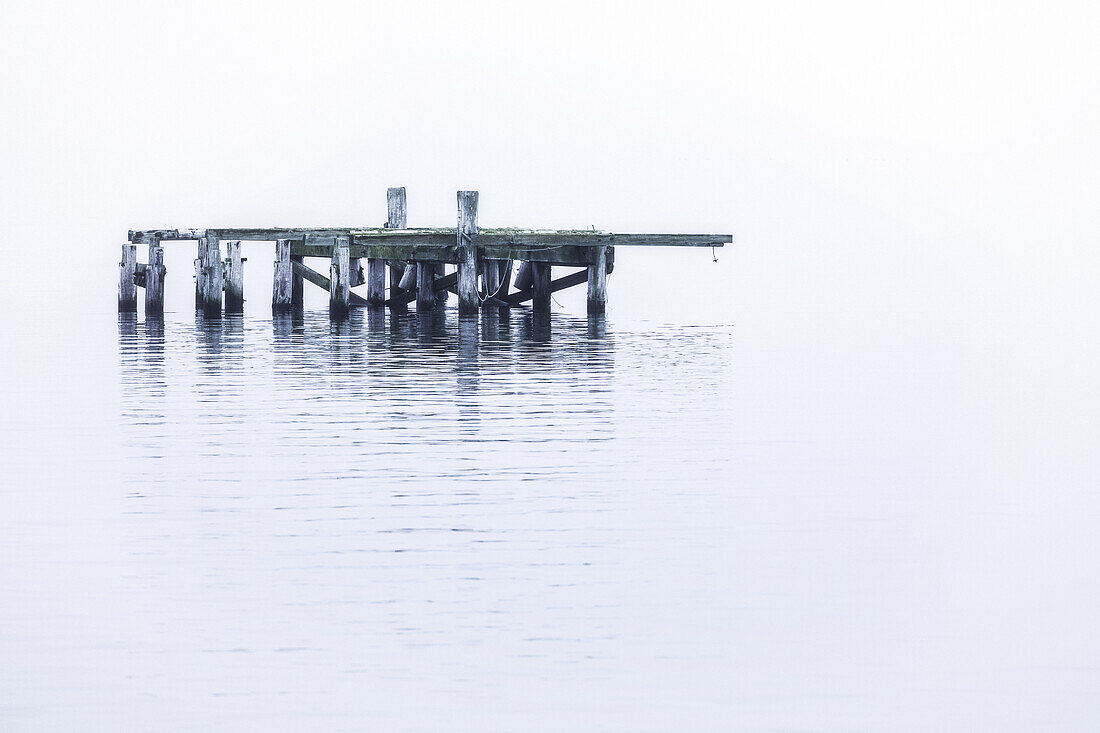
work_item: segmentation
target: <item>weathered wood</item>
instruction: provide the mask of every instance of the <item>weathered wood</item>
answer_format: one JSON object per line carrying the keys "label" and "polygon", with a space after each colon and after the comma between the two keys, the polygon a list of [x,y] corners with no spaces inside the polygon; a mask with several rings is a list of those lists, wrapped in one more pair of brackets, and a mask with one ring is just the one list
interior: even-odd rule
{"label": "weathered wood", "polygon": [[387,222],[386,229],[405,229],[407,226],[407,200],[405,187],[391,187],[387,189]]}
{"label": "weathered wood", "polygon": [[197,240],[195,267],[195,304],[196,310],[202,310],[204,305],[205,283],[205,271],[207,255],[208,241],[204,236]]}
{"label": "weathered wood", "polygon": [[[449,295],[448,289],[441,289],[433,285],[437,307],[443,307],[447,302]],[[446,263],[436,263],[434,267],[434,272],[433,276],[436,281],[446,276]]]}
{"label": "weathered wood", "polygon": [[241,255],[241,244],[239,240],[227,242],[227,257],[225,261],[225,313],[238,313],[243,311],[244,300],[243,289],[243,261]]}
{"label": "weathered wood", "polygon": [[136,285],[141,288],[145,288],[146,280],[145,271],[147,267],[146,263],[137,262],[135,266],[134,278],[133,279]]}
{"label": "weathered wood", "polygon": [[502,298],[508,295],[511,282],[513,265],[513,260],[508,260],[502,261],[498,260],[499,274],[499,285],[497,297]]}
{"label": "weathered wood", "polygon": [[[389,187],[387,191],[387,220],[385,228],[393,230],[404,230],[407,226],[407,202],[406,189],[402,187]],[[412,279],[407,288],[402,284],[409,268],[403,260],[392,259],[388,262],[390,274],[390,301],[401,294],[403,289],[412,289],[415,285],[415,267],[413,271]],[[390,308],[400,311],[406,310],[406,303],[397,303]],[[386,293],[382,292],[380,300],[385,298]]]}
{"label": "weathered wood", "polygon": [[532,286],[532,267],[530,261],[525,260],[520,264],[515,281],[516,288],[521,291],[530,290]]}
{"label": "weathered wood", "polygon": [[330,318],[341,320],[347,317],[350,303],[350,275],[349,238],[345,236],[337,236],[335,240],[330,271],[331,275],[329,307]]}
{"label": "weathered wood", "polygon": [[291,244],[290,240],[283,239],[276,242],[275,251],[274,272],[272,302],[272,308],[274,313],[284,313],[293,309],[293,284],[294,270],[290,257]]}
{"label": "weathered wood", "polygon": [[607,291],[607,279],[606,248],[602,247],[597,249],[599,253],[597,264],[587,267],[588,277],[587,312],[591,315],[597,315],[602,314],[606,311]]}
{"label": "weathered wood", "polygon": [[148,257],[149,261],[145,270],[145,309],[146,317],[163,315],[164,309],[164,277],[166,269],[163,263],[163,249],[159,241],[149,243]]}
{"label": "weathered wood", "polygon": [[417,286],[417,271],[418,267],[416,263],[410,263],[406,265],[399,281],[399,287],[403,290],[413,291]]}
{"label": "weathered wood", "polygon": [[[163,241],[196,239],[206,236],[221,239],[274,241],[281,239],[332,238],[338,236],[350,236],[362,244],[417,246],[445,246],[454,244],[457,232],[455,228],[414,228],[410,229],[358,227],[246,228],[131,230],[128,238],[133,244],[146,243],[153,238]],[[554,230],[511,228],[484,228],[479,230],[480,246],[524,248],[540,248],[559,245],[582,246],[665,246],[720,247],[733,241],[732,235],[716,234],[684,234],[618,233],[590,230]]]}
{"label": "weathered wood", "polygon": [[[292,256],[291,261],[295,278],[301,278],[303,282],[308,281],[318,286],[327,292],[331,291],[332,283],[331,279],[316,271],[310,268],[301,262],[297,261]],[[368,305],[366,300],[349,289],[349,305],[360,307]],[[293,308],[297,309],[301,307],[301,303],[296,303]]]}
{"label": "weathered wood", "polygon": [[137,311],[137,287],[135,281],[135,277],[137,261],[136,244],[127,244],[122,246],[119,268],[118,301],[118,313],[132,313]]}
{"label": "weathered wood", "polygon": [[416,264],[417,272],[416,295],[416,307],[418,312],[430,311],[435,308],[436,300],[433,288],[433,283],[435,279],[435,264],[430,262],[420,262]]}
{"label": "weathered wood", "polygon": [[532,267],[532,306],[535,312],[549,312],[551,307],[551,265],[543,262],[533,262]]}
{"label": "weathered wood", "polygon": [[[387,264],[389,271],[389,297],[391,298],[404,292],[400,285],[406,266],[403,261],[395,260],[389,260]],[[402,312],[406,309],[404,304],[400,304],[394,308]],[[389,305],[388,299],[382,304]]]}
{"label": "weathered wood", "polygon": [[303,273],[299,271],[299,268],[305,268],[304,263],[304,258],[293,254],[294,241],[292,239],[291,244],[292,253],[290,257],[293,271],[292,282],[292,307],[297,310],[304,308],[304,278]]}
{"label": "weathered wood", "polygon": [[459,315],[476,314],[479,309],[479,303],[477,289],[477,264],[478,230],[477,225],[478,191],[459,191],[457,195],[458,205],[458,221],[457,242],[460,254],[458,270]]}
{"label": "weathered wood", "polygon": [[[414,300],[418,300],[418,291],[414,290],[403,290],[395,296],[392,296],[384,302],[386,306],[395,307],[406,305]],[[452,273],[443,277],[434,279],[430,284],[434,292],[446,291],[450,290],[454,293],[457,280],[457,273]]]}
{"label": "weathered wood", "polygon": [[[587,268],[570,274],[551,281],[549,285],[549,293],[557,292],[586,282],[588,277]],[[531,289],[524,289],[508,295],[500,299],[509,305],[516,306],[534,298],[534,291]]]}
{"label": "weathered wood", "polygon": [[[594,247],[575,245],[561,245],[532,249],[493,245],[477,247],[477,259],[481,261],[486,259],[509,260],[513,259],[548,262],[555,265],[574,266],[586,266],[594,263]],[[444,246],[430,246],[415,244],[389,245],[367,245],[353,241],[350,247],[350,256],[355,257],[375,257],[386,260],[403,260],[417,262],[430,262],[457,264],[462,260],[462,250],[454,243]],[[296,255],[328,258],[331,254],[331,244],[316,242],[308,242],[295,246],[292,253]]]}
{"label": "weathered wood", "polygon": [[385,286],[386,282],[385,277],[386,273],[385,260],[376,258],[371,258],[367,260],[367,301],[370,306],[380,307],[385,299]]}
{"label": "weathered wood", "polygon": [[499,260],[491,259],[481,260],[482,281],[485,297],[494,297],[499,286]]}
{"label": "weathered wood", "polygon": [[209,318],[216,318],[222,316],[222,299],[224,287],[224,282],[220,244],[219,239],[207,237],[205,248],[205,260],[203,264],[203,316]]}

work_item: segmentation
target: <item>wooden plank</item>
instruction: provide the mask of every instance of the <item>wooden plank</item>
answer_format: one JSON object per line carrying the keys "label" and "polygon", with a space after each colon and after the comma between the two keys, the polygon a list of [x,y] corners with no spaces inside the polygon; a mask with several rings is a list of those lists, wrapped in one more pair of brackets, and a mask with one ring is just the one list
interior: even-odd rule
{"label": "wooden plank", "polygon": [[227,243],[227,257],[225,261],[225,313],[238,313],[243,312],[244,299],[243,290],[243,261],[241,255],[241,243],[238,239]]}
{"label": "wooden plank", "polygon": [[[308,281],[327,291],[331,292],[331,279],[319,273],[300,262],[296,261],[292,259],[293,272],[304,281]],[[349,292],[349,304],[355,306],[366,306],[367,304],[365,299],[353,292]],[[294,307],[300,307],[300,303]]]}
{"label": "wooden plank", "polygon": [[164,309],[164,277],[166,269],[163,263],[163,248],[158,241],[149,244],[148,257],[149,261],[145,270],[145,309],[146,317],[163,315]]}
{"label": "wooden plank", "polygon": [[478,229],[477,225],[478,191],[458,191],[457,195],[458,207],[458,230],[456,236],[460,254],[458,277],[459,315],[475,315],[479,309],[479,301],[477,289],[477,269]]}
{"label": "wooden plank", "polygon": [[600,315],[606,312],[607,290],[607,275],[606,248],[598,248],[598,254],[597,263],[587,268],[588,291],[587,296],[587,311],[589,315]]}
{"label": "wooden plank", "polygon": [[119,269],[118,300],[118,313],[135,313],[137,309],[137,287],[135,281],[135,277],[137,261],[136,245],[132,244],[122,245]]}
{"label": "wooden plank", "polygon": [[293,306],[293,267],[290,257],[291,244],[289,240],[284,239],[276,241],[275,254],[272,303],[273,313],[283,313],[291,311]]}
{"label": "wooden plank", "polygon": [[[242,228],[130,230],[128,239],[133,243],[144,243],[154,238],[164,241],[195,239],[206,236],[222,239],[275,241],[281,239],[331,238],[348,235],[361,245],[436,247],[452,246],[456,243],[457,228],[417,228],[407,229],[356,227],[306,227],[302,228]],[[723,234],[653,233],[618,233],[590,230],[558,230],[511,228],[479,228],[479,245],[483,247],[520,248],[538,248],[562,245],[587,247],[608,246],[661,246],[720,247],[733,242],[732,235]]]}

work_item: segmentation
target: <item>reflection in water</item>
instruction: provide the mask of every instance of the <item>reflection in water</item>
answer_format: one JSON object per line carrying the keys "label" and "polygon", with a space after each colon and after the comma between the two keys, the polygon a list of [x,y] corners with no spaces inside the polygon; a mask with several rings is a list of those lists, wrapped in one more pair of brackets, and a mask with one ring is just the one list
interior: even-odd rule
{"label": "reflection in water", "polygon": [[[136,686],[159,695],[160,685],[185,687],[201,698],[241,687],[257,701],[253,719],[277,725],[271,714],[288,688],[312,709],[331,706],[334,689],[345,708],[332,713],[347,728],[363,710],[348,691],[366,683],[400,700],[424,688],[476,693],[513,680],[589,682],[618,677],[634,665],[623,652],[652,631],[638,626],[640,582],[675,557],[699,558],[707,510],[684,501],[682,487],[714,486],[726,465],[723,390],[730,339],[722,329],[672,329],[651,333],[616,333],[603,318],[577,319],[514,310],[460,319],[453,308],[424,314],[354,311],[346,322],[331,324],[326,311],[292,312],[268,321],[235,317],[143,323],[131,317],[119,318],[120,392],[128,510],[120,531],[128,568],[115,591],[128,631],[122,651],[143,662],[131,664]],[[231,651],[272,674],[242,683],[229,666]],[[669,602],[697,608],[699,600],[680,593]],[[196,629],[171,639],[165,629]],[[478,657],[490,668],[466,671]],[[165,678],[161,661],[175,669]]]}

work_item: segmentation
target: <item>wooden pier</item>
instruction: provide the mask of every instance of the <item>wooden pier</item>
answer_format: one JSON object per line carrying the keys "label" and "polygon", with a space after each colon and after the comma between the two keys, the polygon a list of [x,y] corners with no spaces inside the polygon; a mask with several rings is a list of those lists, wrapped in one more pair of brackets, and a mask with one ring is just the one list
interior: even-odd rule
{"label": "wooden pier", "polygon": [[[433,310],[445,303],[448,293],[457,294],[459,315],[474,315],[484,308],[510,308],[530,302],[535,312],[549,312],[552,293],[587,282],[589,314],[603,314],[607,300],[607,276],[613,271],[616,246],[668,246],[719,247],[732,242],[732,235],[692,234],[620,234],[591,230],[480,229],[478,225],[478,191],[458,191],[458,220],[455,228],[407,228],[407,196],[404,187],[387,189],[388,220],[382,228],[232,228],[131,230],[122,251],[118,296],[119,312],[136,312],[138,286],[144,289],[147,316],[163,313],[165,270],[163,259],[163,242],[192,240],[198,242],[195,264],[195,306],[208,319],[244,309],[242,240],[275,242],[272,306],[274,313],[302,307],[305,281],[329,291],[330,317],[342,320],[353,307],[386,308],[399,312],[415,301],[418,311]],[[329,262],[328,277],[307,265],[306,258],[322,258]],[[137,244],[148,244],[148,263],[137,263]],[[581,268],[555,278],[553,268]],[[365,285],[364,296],[352,289]],[[221,242],[227,243],[224,260]]]}

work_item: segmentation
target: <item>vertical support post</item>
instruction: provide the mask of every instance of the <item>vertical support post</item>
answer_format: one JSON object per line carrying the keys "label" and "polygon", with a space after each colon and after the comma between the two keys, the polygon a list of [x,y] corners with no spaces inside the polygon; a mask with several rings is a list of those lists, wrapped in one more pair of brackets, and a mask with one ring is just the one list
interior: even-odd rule
{"label": "vertical support post", "polygon": [[273,313],[285,313],[293,309],[293,268],[290,255],[291,243],[289,239],[276,240],[275,253],[272,304]]}
{"label": "vertical support post", "polygon": [[330,319],[341,320],[347,317],[350,303],[350,236],[336,236],[335,240],[330,271],[330,299],[329,303]]}
{"label": "vertical support post", "polygon": [[435,307],[436,301],[433,290],[435,263],[429,262],[416,262],[417,312],[432,311]]}
{"label": "vertical support post", "polygon": [[137,309],[137,288],[134,278],[136,271],[137,257],[135,244],[124,244],[122,247],[119,271],[118,300],[118,312],[123,313],[134,313]]}
{"label": "vertical support post", "polygon": [[532,285],[532,263],[529,261],[521,261],[515,280],[515,285],[518,290],[522,291],[531,289]]}
{"label": "vertical support post", "polygon": [[479,307],[477,288],[477,225],[478,191],[460,191],[457,193],[458,205],[457,243],[461,259],[458,266],[459,315],[477,314]]}
{"label": "vertical support post", "polygon": [[377,258],[368,258],[367,265],[367,297],[368,305],[372,307],[382,307],[385,299],[385,277],[386,273],[385,260]]}
{"label": "vertical support post", "polygon": [[587,311],[589,315],[601,315],[606,311],[607,291],[607,246],[598,246],[596,250],[596,263],[588,266],[588,278]]}
{"label": "vertical support post", "polygon": [[206,243],[205,260],[203,268],[203,312],[205,318],[219,318],[222,313],[222,297],[224,288],[220,241],[215,237],[206,237]]}
{"label": "vertical support post", "polygon": [[[300,310],[304,307],[304,276],[297,271],[293,271],[292,278],[292,308]],[[290,259],[292,263],[296,262],[304,266],[304,256],[291,254]],[[304,242],[304,240],[291,240],[291,251],[295,242]]]}
{"label": "vertical support post", "polygon": [[535,313],[549,313],[551,300],[551,264],[543,262],[532,262],[533,296],[532,306]]}
{"label": "vertical support post", "polygon": [[202,310],[204,305],[204,299],[205,289],[204,285],[207,243],[207,238],[198,238],[197,253],[195,261],[195,304],[196,310]]}
{"label": "vertical support post", "polygon": [[164,309],[164,275],[166,270],[163,264],[163,248],[159,238],[154,238],[149,242],[148,263],[145,273],[145,310],[147,319],[151,316],[162,316]]}
{"label": "vertical support post", "polygon": [[230,313],[239,313],[243,311],[244,300],[243,291],[243,263],[241,255],[241,241],[229,241],[227,245],[225,296],[225,312]]}
{"label": "vertical support post", "polygon": [[486,297],[495,297],[500,286],[500,261],[493,259],[487,259],[482,262],[483,279]]}
{"label": "vertical support post", "polygon": [[[389,187],[387,191],[387,220],[386,227],[390,229],[405,229],[407,225],[407,204],[406,189],[402,187]],[[389,265],[390,269],[390,298],[397,296],[404,286],[401,284],[405,275],[405,266],[398,267],[396,261],[391,261]],[[391,306],[391,310],[403,311],[407,310],[405,304]]]}
{"label": "vertical support post", "polygon": [[[447,302],[449,295],[449,291],[446,289],[435,290],[436,306],[443,306]],[[434,279],[440,279],[446,276],[446,263],[436,263],[433,265],[434,269]]]}

